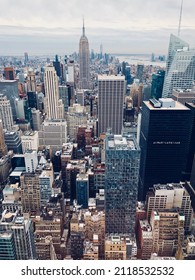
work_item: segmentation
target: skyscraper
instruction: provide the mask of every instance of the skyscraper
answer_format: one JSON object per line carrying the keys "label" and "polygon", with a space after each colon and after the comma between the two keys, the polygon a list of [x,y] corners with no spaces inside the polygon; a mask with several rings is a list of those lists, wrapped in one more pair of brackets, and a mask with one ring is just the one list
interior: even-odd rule
{"label": "skyscraper", "polygon": [[12,109],[13,119],[16,120],[17,116],[16,116],[15,99],[19,97],[18,85],[18,81],[14,80],[0,80],[0,92],[3,92],[3,96],[4,94],[10,102],[11,107]]}
{"label": "skyscraper", "polygon": [[79,73],[80,79],[80,86],[82,89],[86,89],[89,88],[89,72],[90,68],[89,63],[89,45],[88,40],[85,34],[85,30],[84,21],[83,24],[83,30],[82,35],[80,39],[79,46],[79,57],[80,75]]}
{"label": "skyscraper", "polygon": [[172,34],[171,33],[170,38],[168,52],[166,67],[166,77],[169,72],[172,62],[173,62],[176,51],[179,49],[181,50],[181,49],[185,48],[189,49],[189,44],[186,42],[182,40],[178,37]]}
{"label": "skyscraper", "polygon": [[107,129],[111,129],[113,134],[121,134],[123,123],[123,106],[125,90],[126,81],[124,76],[104,75],[98,75],[98,128],[99,134],[107,132]]}
{"label": "skyscraper", "polygon": [[47,115],[48,116],[46,116],[48,120],[57,119],[63,119],[64,117],[64,106],[62,102],[63,101],[59,99],[59,93],[58,78],[55,70],[53,66],[49,66],[45,68],[44,78],[45,92],[45,108]]}
{"label": "skyscraper", "polygon": [[21,154],[22,152],[22,147],[21,138],[18,132],[14,131],[7,131],[4,133],[5,143],[7,146],[8,150],[12,150],[15,154]]}
{"label": "skyscraper", "polygon": [[89,180],[88,175],[84,173],[79,173],[81,174],[77,174],[76,183],[76,193],[77,203],[80,205],[82,205],[82,208],[88,208],[89,190]]}
{"label": "skyscraper", "polygon": [[59,60],[58,59],[58,55],[55,56],[55,61],[53,61],[53,65],[55,69],[56,73],[59,78],[62,76],[61,73],[61,64]]}
{"label": "skyscraper", "polygon": [[140,83],[141,83],[143,79],[143,75],[144,65],[142,64],[138,64],[137,67],[137,78],[138,78]]}
{"label": "skyscraper", "polygon": [[21,186],[21,198],[23,210],[24,213],[30,213],[34,212],[35,213],[39,213],[41,206],[41,196],[39,180],[39,174],[37,173],[29,173],[25,172],[20,176]]}
{"label": "skyscraper", "polygon": [[164,99],[163,98],[158,101],[152,99],[149,101],[144,101],[142,105],[141,131],[140,136],[140,143],[141,153],[140,168],[139,191],[139,199],[144,201],[148,189],[155,184],[177,183],[181,181],[183,171],[186,163],[189,144],[190,130],[191,123],[190,109],[170,98]]}
{"label": "skyscraper", "polygon": [[1,94],[0,95],[0,119],[2,119],[3,127],[3,128],[9,130],[7,131],[11,131],[13,126],[13,118],[12,111],[11,107],[10,102],[5,95]]}
{"label": "skyscraper", "polygon": [[183,41],[179,38],[171,34],[168,53],[166,72],[165,77],[162,98],[171,97],[173,89],[181,89],[183,90],[188,89],[192,89],[194,80],[195,66],[195,51],[194,49],[190,50],[189,47],[188,43],[187,43]]}
{"label": "skyscraper", "polygon": [[10,248],[11,252],[10,259],[14,258],[18,260],[23,260],[36,259],[35,245],[34,241],[33,230],[33,224],[32,220],[29,219],[19,215],[17,212],[13,213],[9,212],[6,209],[2,214],[2,216],[0,220],[0,233],[7,233],[7,237],[10,236],[9,240],[6,241],[6,242]]}
{"label": "skyscraper", "polygon": [[28,57],[28,53],[26,51],[24,54],[24,61],[25,65],[28,63],[29,59]]}
{"label": "skyscraper", "polygon": [[188,154],[187,163],[185,171],[185,179],[189,181],[192,175],[195,176],[195,175],[191,174],[193,173],[193,162],[195,162],[195,144],[194,146],[195,140],[195,101],[191,103],[185,103],[185,106],[189,108],[191,111],[192,122],[191,123],[192,127],[190,137],[189,153]]}
{"label": "skyscraper", "polygon": [[3,231],[5,232],[0,232],[0,260],[16,260],[16,253],[13,234],[11,231]]}
{"label": "skyscraper", "polygon": [[140,149],[137,144],[135,139],[133,136],[125,135],[117,135],[107,134],[105,141],[106,158],[105,163],[106,168],[105,177],[105,204],[106,226],[106,233],[110,234],[114,233],[131,235],[133,237],[135,233],[136,207],[138,188],[139,161],[140,159]]}
{"label": "skyscraper", "polygon": [[7,154],[7,147],[5,143],[3,128],[2,120],[0,118],[0,158],[5,155]]}
{"label": "skyscraper", "polygon": [[152,75],[152,81],[151,94],[152,98],[154,98],[158,99],[162,97],[163,86],[164,82],[165,72],[164,70],[159,70],[157,73],[153,74]]}
{"label": "skyscraper", "polygon": [[27,75],[27,91],[30,92],[36,92],[36,83],[35,74],[32,68],[30,68]]}

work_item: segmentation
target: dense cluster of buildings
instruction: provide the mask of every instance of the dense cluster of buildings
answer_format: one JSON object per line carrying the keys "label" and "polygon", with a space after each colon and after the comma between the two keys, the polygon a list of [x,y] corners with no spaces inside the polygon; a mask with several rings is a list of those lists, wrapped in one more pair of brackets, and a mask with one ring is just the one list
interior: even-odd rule
{"label": "dense cluster of buildings", "polygon": [[99,55],[89,51],[89,44],[84,24],[79,44],[79,52],[63,58],[56,56],[54,61],[34,58],[30,59],[25,52],[25,59],[15,58],[1,58],[0,63],[0,260],[25,260],[29,259],[48,260],[101,260],[195,259],[195,88],[194,84],[195,72],[195,50],[189,48],[188,44],[175,36],[171,35],[166,68],[139,65],[130,65],[102,52],[102,44]]}

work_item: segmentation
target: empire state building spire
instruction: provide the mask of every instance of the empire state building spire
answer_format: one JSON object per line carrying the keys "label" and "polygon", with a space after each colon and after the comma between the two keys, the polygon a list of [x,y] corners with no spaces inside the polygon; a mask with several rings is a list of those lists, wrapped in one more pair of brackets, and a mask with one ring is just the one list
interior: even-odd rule
{"label": "empire state building spire", "polygon": [[88,40],[85,34],[85,30],[84,17],[83,19],[82,36],[81,36],[79,44],[79,69],[80,87],[82,89],[88,89],[89,87],[89,68],[90,70],[89,61],[89,45]]}
{"label": "empire state building spire", "polygon": [[85,29],[84,20],[84,16],[83,18],[83,38],[85,35]]}

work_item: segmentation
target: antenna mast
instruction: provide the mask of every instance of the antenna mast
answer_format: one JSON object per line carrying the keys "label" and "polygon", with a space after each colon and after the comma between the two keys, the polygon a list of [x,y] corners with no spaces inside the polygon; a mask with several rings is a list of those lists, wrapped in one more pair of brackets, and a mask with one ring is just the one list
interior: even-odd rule
{"label": "antenna mast", "polygon": [[181,2],[180,15],[179,20],[178,33],[178,38],[180,35],[181,24],[182,14],[183,4],[183,0]]}

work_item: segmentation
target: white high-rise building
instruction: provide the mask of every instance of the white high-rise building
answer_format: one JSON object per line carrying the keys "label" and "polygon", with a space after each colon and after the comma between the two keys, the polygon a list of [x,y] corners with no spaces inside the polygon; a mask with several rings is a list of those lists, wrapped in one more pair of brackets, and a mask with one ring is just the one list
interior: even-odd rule
{"label": "white high-rise building", "polygon": [[39,140],[38,131],[25,131],[23,135],[21,135],[22,149],[24,154],[27,150],[33,150],[37,151],[39,146]]}
{"label": "white high-rise building", "polygon": [[51,149],[53,154],[62,148],[63,144],[67,142],[67,123],[65,120],[61,120],[57,119],[59,120],[44,121],[42,125],[41,124],[41,129],[39,132],[39,145],[42,146],[50,146]]}
{"label": "white high-rise building", "polygon": [[24,108],[26,102],[28,102],[24,99],[16,98],[14,102],[15,103],[16,115],[18,119],[25,119],[25,113]]}
{"label": "white high-rise building", "polygon": [[113,134],[120,134],[123,126],[123,109],[124,97],[126,85],[125,76],[105,75],[98,75],[98,131],[99,134],[106,133],[108,129],[112,129],[111,130]]}
{"label": "white high-rise building", "polygon": [[75,68],[74,61],[69,61],[67,66],[68,70],[67,77],[67,82],[70,83],[74,84],[75,82]]}
{"label": "white high-rise building", "polygon": [[156,209],[160,210],[169,209],[179,209],[183,213],[185,217],[185,221],[184,226],[186,231],[188,232],[191,230],[193,214],[193,210],[191,204],[191,199],[189,194],[182,184],[177,183],[173,184],[174,183],[170,184],[158,184],[154,185],[152,189],[148,192],[147,197],[147,219],[150,220],[151,215],[152,211]]}
{"label": "white high-rise building", "polygon": [[11,107],[10,102],[5,95],[1,94],[0,95],[0,119],[1,119],[3,124],[3,128],[9,130],[7,131],[11,131],[13,126],[13,118],[12,111]]}
{"label": "white high-rise building", "polygon": [[178,90],[183,90],[192,89],[194,85],[195,63],[195,49],[190,50],[189,47],[188,43],[187,43],[183,41],[179,38],[171,34],[168,53],[166,72],[165,77],[162,96],[164,98],[171,97],[173,89]]}
{"label": "white high-rise building", "polygon": [[45,68],[44,76],[45,94],[45,98],[44,102],[46,114],[47,114],[46,118],[49,120],[62,119],[64,118],[64,107],[63,103],[61,99],[59,99],[59,92],[58,77],[56,73],[55,69],[53,66],[49,66]]}
{"label": "white high-rise building", "polygon": [[30,150],[26,151],[24,155],[26,170],[26,172],[30,173],[34,173],[38,165],[37,151],[33,150]]}
{"label": "white high-rise building", "polygon": [[82,35],[80,39],[79,46],[79,63],[80,83],[80,87],[83,89],[85,89],[89,88],[89,71],[90,67],[89,60],[89,45],[88,40],[85,34],[85,30],[84,21],[83,24],[83,31]]}

